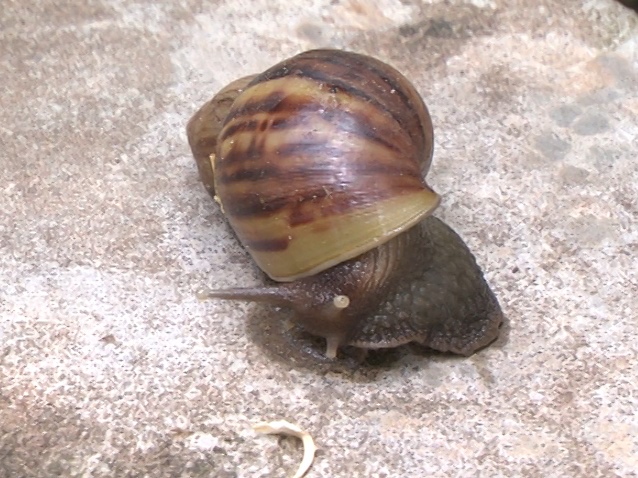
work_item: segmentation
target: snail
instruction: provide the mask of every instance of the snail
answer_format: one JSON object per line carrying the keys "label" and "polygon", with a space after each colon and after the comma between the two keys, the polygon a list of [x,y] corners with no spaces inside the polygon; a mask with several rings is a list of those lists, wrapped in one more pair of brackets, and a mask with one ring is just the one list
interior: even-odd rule
{"label": "snail", "polygon": [[340,50],[322,49],[304,52],[275,65],[260,74],[235,80],[211,99],[188,122],[187,135],[203,183],[220,206],[237,237],[266,275],[263,286],[208,291],[204,298],[261,302],[292,310],[293,320],[312,335],[326,338],[326,357],[335,358],[340,348],[347,345],[365,349],[390,348],[414,341],[440,351],[468,355],[496,340],[503,317],[500,307],[468,247],[452,229],[431,215],[441,200],[424,179],[432,160],[433,128],[428,109],[412,84],[393,67],[369,56]]}

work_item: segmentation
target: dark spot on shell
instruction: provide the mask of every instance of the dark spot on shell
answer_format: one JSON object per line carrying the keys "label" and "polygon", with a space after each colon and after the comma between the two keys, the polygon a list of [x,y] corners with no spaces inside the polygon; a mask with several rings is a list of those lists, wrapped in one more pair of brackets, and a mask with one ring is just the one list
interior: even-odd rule
{"label": "dark spot on shell", "polygon": [[276,238],[278,239],[259,240],[251,241],[247,241],[245,245],[249,250],[257,251],[270,252],[282,251],[287,249],[289,242],[288,238]]}

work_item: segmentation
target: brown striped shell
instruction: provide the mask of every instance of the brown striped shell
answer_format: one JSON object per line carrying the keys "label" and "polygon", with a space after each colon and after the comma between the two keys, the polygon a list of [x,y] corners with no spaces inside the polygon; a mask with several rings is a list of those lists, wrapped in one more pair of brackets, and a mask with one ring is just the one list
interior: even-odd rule
{"label": "brown striped shell", "polygon": [[234,231],[261,269],[277,281],[289,281],[312,275],[376,247],[419,222],[439,204],[439,196],[428,187],[423,178],[432,157],[432,126],[429,114],[420,96],[405,77],[388,65],[370,57],[338,50],[315,50],[300,54],[278,64],[255,77],[235,99],[226,116],[218,138],[213,162],[215,193]]}

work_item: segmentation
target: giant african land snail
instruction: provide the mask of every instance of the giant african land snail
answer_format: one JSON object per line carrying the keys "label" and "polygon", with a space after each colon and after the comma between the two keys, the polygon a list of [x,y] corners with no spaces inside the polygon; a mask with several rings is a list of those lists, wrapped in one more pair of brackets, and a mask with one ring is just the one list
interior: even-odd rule
{"label": "giant african land snail", "polygon": [[406,78],[389,65],[368,56],[337,50],[312,50],[292,57],[255,76],[243,78],[228,85],[192,117],[186,130],[204,184],[218,202],[240,241],[269,278],[264,286],[210,291],[208,298],[257,301],[293,309],[294,320],[312,334],[326,338],[326,356],[335,357],[340,346],[351,345],[365,349],[391,347],[414,341],[439,350],[468,355],[496,339],[502,319],[501,309],[468,248],[450,228],[429,214],[439,205],[439,196],[423,181],[432,158],[433,136],[430,114],[417,91]]}

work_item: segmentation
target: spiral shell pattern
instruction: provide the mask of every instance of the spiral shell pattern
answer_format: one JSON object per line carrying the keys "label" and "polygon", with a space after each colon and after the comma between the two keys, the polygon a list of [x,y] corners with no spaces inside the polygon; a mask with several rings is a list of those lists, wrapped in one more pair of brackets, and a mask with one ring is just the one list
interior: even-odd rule
{"label": "spiral shell pattern", "polygon": [[423,180],[432,158],[433,137],[430,116],[419,94],[406,78],[389,65],[367,56],[338,50],[315,50],[303,53],[282,62],[255,77],[235,100],[224,121],[213,160],[215,192],[234,231],[260,267],[274,280],[288,281],[314,274],[378,246],[415,224],[434,210],[440,201],[438,196]]}

